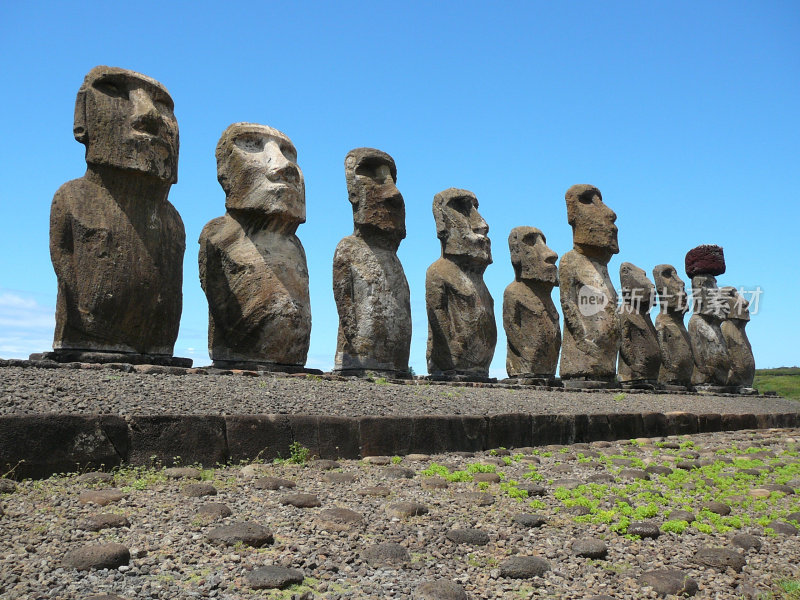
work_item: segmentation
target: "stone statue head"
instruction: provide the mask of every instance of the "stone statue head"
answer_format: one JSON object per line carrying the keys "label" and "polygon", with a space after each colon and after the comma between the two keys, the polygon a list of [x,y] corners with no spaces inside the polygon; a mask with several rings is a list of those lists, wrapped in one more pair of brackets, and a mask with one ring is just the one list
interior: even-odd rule
{"label": "stone statue head", "polygon": [[357,231],[378,233],[379,237],[383,237],[398,242],[406,237],[404,199],[396,186],[397,174],[395,162],[389,154],[373,148],[357,148],[350,151],[345,157],[345,175],[349,199],[352,205],[354,224]]}
{"label": "stone statue head", "polygon": [[526,226],[512,228],[508,240],[512,265],[515,273],[515,277],[518,281],[527,280],[558,286],[558,271],[556,265],[558,255],[547,246],[545,235],[537,228]]}
{"label": "stone statue head", "polygon": [[685,288],[684,282],[680,279],[674,266],[667,264],[662,264],[656,266],[653,270],[653,275],[658,293],[662,312],[676,312],[685,313],[688,309],[688,299]]}
{"label": "stone statue head", "polygon": [[143,172],[169,183],[176,183],[179,146],[178,126],[173,110],[173,100],[163,85],[150,77],[125,69],[98,65],[87,74],[77,94],[73,128],[75,139],[86,146],[86,160],[87,164]]}
{"label": "stone statue head", "polygon": [[629,305],[633,311],[643,314],[649,312],[653,306],[655,301],[655,287],[647,276],[645,271],[631,263],[627,262],[623,262],[620,266],[620,278],[621,292],[624,304]]}
{"label": "stone statue head", "polygon": [[492,262],[490,241],[488,235],[489,227],[478,211],[478,200],[472,192],[462,189],[450,188],[435,195],[433,203],[433,213],[436,225],[437,235],[441,242],[443,256],[462,259],[479,267],[486,267]]}
{"label": "stone statue head", "polygon": [[619,252],[617,234],[616,213],[603,203],[600,191],[596,187],[586,184],[574,185],[568,189],[565,196],[567,208],[568,222],[573,228],[573,242],[577,250],[584,254],[608,260],[610,256]]}
{"label": "stone statue head", "polygon": [[304,223],[306,218],[305,201],[305,191],[303,175],[297,163],[296,149],[289,138],[281,132],[268,126],[251,123],[236,123],[229,126],[223,133],[216,147],[217,177],[226,195],[226,209],[232,212],[255,214],[297,224]]}
{"label": "stone statue head", "polygon": [[700,274],[692,277],[692,282],[694,309],[694,313],[705,316],[713,320],[720,322],[726,318],[729,307],[727,295],[722,290],[718,288],[715,276],[708,274]]}
{"label": "stone statue head", "polygon": [[727,320],[731,320],[748,322],[750,319],[749,302],[740,294],[736,288],[727,285],[720,290],[728,302]]}

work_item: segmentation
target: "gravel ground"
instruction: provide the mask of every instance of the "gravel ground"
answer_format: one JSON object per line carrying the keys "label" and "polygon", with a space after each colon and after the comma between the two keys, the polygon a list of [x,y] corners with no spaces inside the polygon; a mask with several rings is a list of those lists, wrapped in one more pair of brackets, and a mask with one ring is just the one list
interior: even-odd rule
{"label": "gravel ground", "polygon": [[[115,594],[127,599],[153,598],[398,599],[650,598],[682,586],[700,598],[791,598],[781,591],[786,580],[800,580],[800,539],[796,527],[800,512],[800,429],[747,431],[576,445],[425,456],[249,465],[174,473],[166,470],[122,469],[103,481],[91,474],[16,483],[0,482],[0,599],[89,598],[96,594]],[[122,545],[105,549],[108,569],[76,570],[78,549],[101,543]],[[217,527],[247,521],[250,542],[220,542]],[[82,386],[109,389],[102,378],[81,373],[63,384],[73,394]],[[128,390],[149,382],[155,392],[167,379],[134,377],[124,383]],[[689,525],[670,516],[673,510],[689,510],[698,520]],[[402,516],[403,503],[420,503],[428,512]],[[290,581],[292,575],[304,580],[283,590],[253,588]],[[122,525],[90,532],[91,520],[102,514],[105,525]],[[253,383],[228,377],[219,381],[243,390]],[[297,487],[278,489],[268,477],[289,479]],[[298,570],[287,577],[263,567],[272,565]],[[307,508],[286,504],[288,494],[311,494],[293,500]],[[271,389],[298,383],[267,379]],[[657,538],[627,535],[628,530],[648,535],[661,531]],[[198,376],[196,385],[207,386],[212,379]]]}
{"label": "gravel ground", "polygon": [[426,382],[405,385],[373,383],[363,380],[328,380],[315,376],[292,377],[269,374],[258,376],[199,374],[183,375],[128,373],[106,369],[55,369],[4,367],[0,369],[0,415],[44,413],[102,413],[122,415],[175,413],[184,414],[298,414],[352,416],[384,415],[455,414],[485,415],[520,412],[546,414],[660,412],[679,411],[713,413],[745,413],[796,412],[800,407],[797,402],[776,397],[722,396],[663,393],[557,391],[497,385],[484,387],[437,385]]}

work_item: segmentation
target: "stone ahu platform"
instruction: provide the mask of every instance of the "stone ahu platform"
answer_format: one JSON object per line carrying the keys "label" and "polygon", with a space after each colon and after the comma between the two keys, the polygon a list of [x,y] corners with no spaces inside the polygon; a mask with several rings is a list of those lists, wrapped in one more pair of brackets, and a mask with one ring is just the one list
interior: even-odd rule
{"label": "stone ahu platform", "polygon": [[61,363],[12,359],[0,361],[0,474],[16,478],[42,478],[54,473],[106,469],[125,463],[137,465],[195,463],[207,466],[289,456],[292,443],[308,447],[312,456],[328,459],[438,453],[613,440],[763,428],[800,427],[800,404],[778,397],[619,390],[578,391],[534,386],[471,383],[449,384],[420,380],[358,380],[331,375],[287,375],[250,371],[226,371],[143,365]]}

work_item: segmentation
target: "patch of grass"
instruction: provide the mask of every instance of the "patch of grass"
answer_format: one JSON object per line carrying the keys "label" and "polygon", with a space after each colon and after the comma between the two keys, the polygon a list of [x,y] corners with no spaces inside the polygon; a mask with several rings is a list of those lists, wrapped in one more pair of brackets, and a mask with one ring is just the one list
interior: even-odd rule
{"label": "patch of grass", "polygon": [[796,374],[776,375],[756,375],[753,386],[761,393],[772,391],[776,392],[783,397],[800,400],[800,373]]}
{"label": "patch of grass", "polygon": [[310,453],[309,449],[303,446],[298,442],[292,442],[289,447],[290,455],[286,462],[303,465],[308,461]]}
{"label": "patch of grass", "polygon": [[391,460],[394,465],[401,463],[403,459],[402,458],[401,456],[393,456]]}
{"label": "patch of grass", "polygon": [[613,400],[618,402],[624,400],[626,397],[626,393],[618,393],[613,396]]}
{"label": "patch of grass", "polygon": [[670,532],[678,534],[682,534],[689,525],[687,521],[681,520],[670,520],[662,524],[661,530],[665,532]]}

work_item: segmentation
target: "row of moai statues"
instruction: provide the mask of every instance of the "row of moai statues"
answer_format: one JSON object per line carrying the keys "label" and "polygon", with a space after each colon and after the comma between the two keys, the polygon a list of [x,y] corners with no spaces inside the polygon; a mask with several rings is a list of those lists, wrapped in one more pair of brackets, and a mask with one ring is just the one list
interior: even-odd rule
{"label": "row of moai statues", "polygon": [[[54,351],[45,357],[61,361],[120,362],[189,366],[192,361],[172,356],[181,313],[182,262],[186,239],[181,219],[166,197],[177,177],[178,131],[171,98],[163,85],[146,76],[119,68],[97,67],[87,74],[76,101],[74,135],[86,148],[87,174],[60,187],[52,204],[50,246],[58,287]],[[508,237],[515,280],[504,293],[503,322],[508,338],[507,373],[522,382],[553,384],[560,353],[560,378],[571,387],[611,386],[615,381],[618,356],[620,381],[635,386],[750,385],[753,358],[744,331],[746,308],[722,323],[706,311],[696,310],[687,330],[683,325],[683,303],[664,299],[686,293],[672,266],[660,265],[654,272],[664,309],[653,326],[648,313],[653,303],[631,302],[653,286],[641,270],[626,262],[621,269],[623,302],[632,310],[617,312],[617,297],[606,266],[618,251],[616,217],[593,186],[577,185],[566,192],[568,221],[573,229],[574,249],[563,256],[560,268],[540,229],[517,226]],[[209,306],[209,352],[215,367],[304,372],[312,328],[306,255],[296,232],[305,219],[305,188],[294,145],[285,134],[262,124],[234,123],[223,132],[216,149],[217,177],[224,191],[226,214],[207,223],[200,236],[199,273]],[[410,377],[408,362],[412,329],[409,287],[396,251],[406,234],[404,200],[397,187],[397,168],[391,156],[377,149],[357,148],[345,156],[346,181],[355,230],[337,245],[333,263],[333,288],[339,319],[334,373]],[[428,322],[427,367],[432,379],[487,380],[497,338],[493,301],[482,276],[492,260],[488,226],[478,211],[478,199],[468,190],[450,188],[434,196],[433,213],[442,254],[425,275]],[[715,289],[722,255],[700,249],[687,268],[696,289]],[[551,291],[559,285],[565,324],[563,340]]]}

